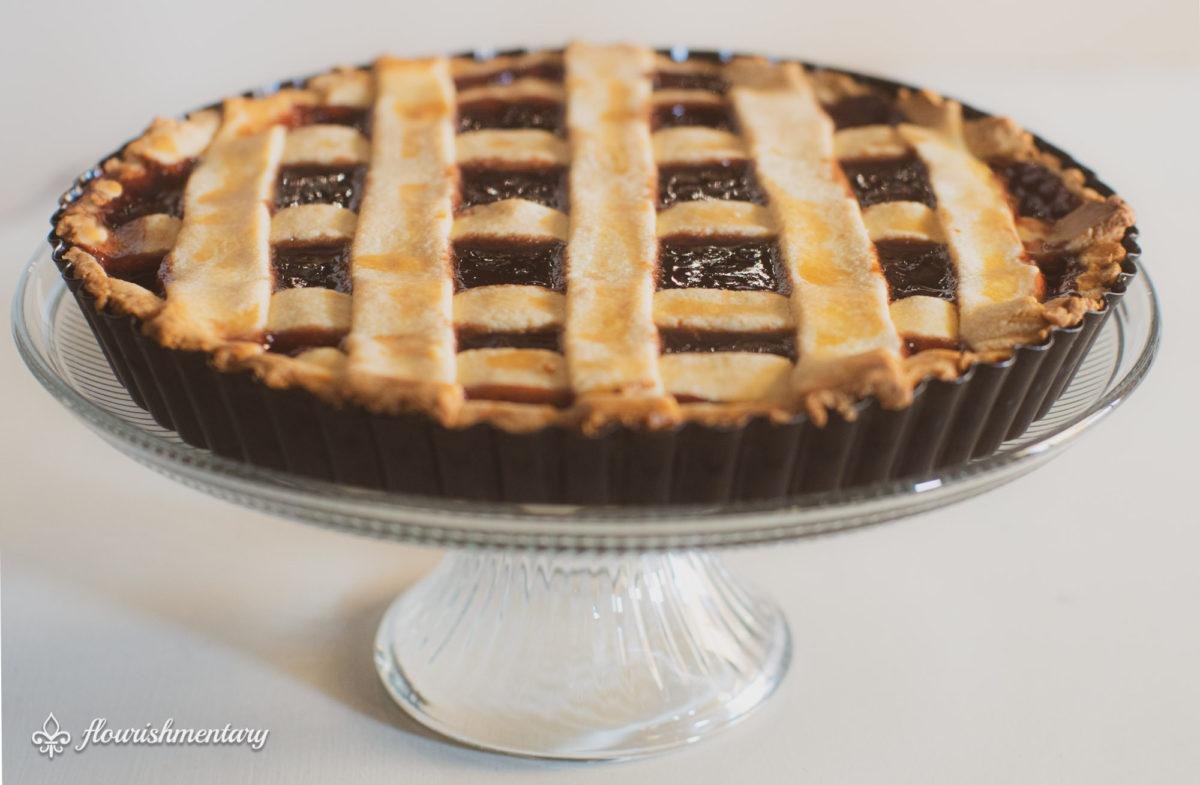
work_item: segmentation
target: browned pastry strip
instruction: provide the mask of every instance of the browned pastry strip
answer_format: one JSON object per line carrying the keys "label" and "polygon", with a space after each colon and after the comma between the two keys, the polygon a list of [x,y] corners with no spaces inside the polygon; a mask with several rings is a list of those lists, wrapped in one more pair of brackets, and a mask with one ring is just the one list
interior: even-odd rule
{"label": "browned pastry strip", "polygon": [[888,296],[859,207],[846,192],[834,165],[833,124],[822,110],[799,65],[745,60],[731,62],[724,73],[731,86],[730,95],[778,229],[780,249],[792,281],[792,301],[797,323],[797,361],[792,392],[806,401],[811,416],[822,421],[829,406],[845,410],[856,398],[873,393],[892,406],[904,406],[911,391],[898,374],[900,341],[888,313]]}
{"label": "browned pastry strip", "polygon": [[901,130],[928,167],[931,185],[938,199],[938,213],[959,275],[957,296],[961,337],[974,351],[1004,350],[1020,342],[1038,341],[1045,325],[1038,297],[1039,275],[1037,267],[1029,263],[1005,197],[989,169],[952,141],[927,129],[904,125]]}
{"label": "browned pastry strip", "polygon": [[352,326],[345,343],[349,356],[346,380],[348,395],[381,410],[424,409],[449,420],[463,395],[456,379],[450,262],[450,237],[455,196],[453,115],[454,89],[445,59],[401,60],[382,58],[376,65],[376,98],[373,112],[371,166],[351,252],[350,269],[353,283]]}
{"label": "browned pastry strip", "polygon": [[653,65],[653,52],[642,47],[574,44],[566,50],[567,118],[572,154],[570,184],[572,210],[568,246],[566,326],[563,341],[571,384],[587,411],[585,428],[597,428],[609,421],[664,423],[675,417],[670,399],[664,394],[660,373],[652,302],[657,251],[654,198],[655,168],[647,110],[651,89],[649,73]]}
{"label": "browned pastry strip", "polygon": [[161,343],[172,348],[213,350],[228,342],[245,341],[249,344],[261,344],[265,336],[272,285],[270,238],[271,218],[268,206],[285,144],[286,129],[278,123],[306,96],[294,91],[285,91],[263,99],[232,98],[224,104],[222,126],[189,178],[183,200],[184,218],[176,243],[162,266],[167,302],[148,327]]}

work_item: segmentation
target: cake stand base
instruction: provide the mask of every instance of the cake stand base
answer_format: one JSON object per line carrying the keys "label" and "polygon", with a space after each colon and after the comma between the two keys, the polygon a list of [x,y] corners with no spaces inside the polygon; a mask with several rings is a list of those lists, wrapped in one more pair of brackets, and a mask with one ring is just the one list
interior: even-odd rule
{"label": "cake stand base", "polygon": [[791,639],[781,611],[732,577],[715,556],[699,552],[570,555],[514,551],[460,551],[449,553],[437,568],[395,601],[383,618],[375,643],[375,663],[388,692],[417,721],[443,735],[472,746],[510,754],[559,759],[617,759],[654,753],[700,740],[741,719],[773,692],[787,671]]}

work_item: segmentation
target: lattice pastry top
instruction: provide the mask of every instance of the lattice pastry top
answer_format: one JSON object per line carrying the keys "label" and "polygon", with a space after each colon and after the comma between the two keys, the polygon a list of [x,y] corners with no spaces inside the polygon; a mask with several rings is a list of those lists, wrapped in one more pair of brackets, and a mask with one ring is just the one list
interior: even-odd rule
{"label": "lattice pastry top", "polygon": [[136,316],[164,347],[210,352],[220,369],[252,369],[268,386],[298,386],[334,403],[357,403],[379,413],[421,409],[450,427],[487,421],[517,432],[560,423],[593,432],[611,422],[658,428],[689,420],[724,424],[759,415],[786,417],[804,409],[817,421],[867,395],[904,408],[922,377],[952,378],[975,362],[1000,358],[1099,307],[1118,273],[1131,212],[1118,197],[1102,198],[1006,117],[966,118],[960,104],[928,92],[891,92],[840,73],[753,58],[675,60],[642,47],[575,44],[562,51],[478,58],[380,59],[369,69],[342,68],[264,97],[238,97],[178,120],[159,120],[103,167],[57,224],[73,269],[104,307]]}

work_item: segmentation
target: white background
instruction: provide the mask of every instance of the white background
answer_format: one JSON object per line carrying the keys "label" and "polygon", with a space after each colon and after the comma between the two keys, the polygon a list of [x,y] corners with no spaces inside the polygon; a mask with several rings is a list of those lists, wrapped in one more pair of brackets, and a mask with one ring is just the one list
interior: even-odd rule
{"label": "white background", "polygon": [[[342,0],[181,3],[5,3],[0,64],[7,85],[0,111],[0,292],[5,312],[20,266],[42,239],[55,198],[73,176],[159,114],[173,114],[242,88],[382,52],[425,53],[487,45],[554,44],[572,37],[728,46],[861,67],[933,87],[1014,116],[1091,165],[1138,209],[1146,254],[1166,312],[1165,346],[1150,380],[1116,416],[1051,465],[1003,489],[936,514],[821,541],[738,552],[730,559],[783,602],[794,627],[797,654],[782,691],[749,721],[705,745],[655,759],[619,765],[557,765],[498,757],[454,746],[420,732],[386,698],[369,661],[370,639],[387,602],[435,563],[436,552],[331,533],[235,508],[163,480],[102,444],[37,386],[6,341],[0,348],[5,400],[0,410],[4,772],[11,783],[378,783],[493,781],[675,783],[1195,783],[1200,777],[1200,519],[1196,508],[1197,256],[1199,21],[1195,0],[1101,3],[997,2],[626,2],[359,3]],[[251,725],[273,730],[265,750],[101,748],[51,761],[36,757],[29,737],[51,710],[76,735],[96,715],[119,727],[174,720],[179,726]]]}

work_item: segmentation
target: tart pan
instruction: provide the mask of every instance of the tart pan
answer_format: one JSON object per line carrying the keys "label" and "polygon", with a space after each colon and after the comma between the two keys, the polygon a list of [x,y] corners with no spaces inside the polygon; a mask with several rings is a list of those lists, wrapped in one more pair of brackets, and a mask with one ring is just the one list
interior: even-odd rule
{"label": "tart pan", "polygon": [[[186,442],[223,456],[319,479],[404,493],[493,501],[587,504],[717,503],[771,499],[917,475],[994,453],[1004,441],[1021,435],[1034,420],[1044,416],[1068,385],[1138,267],[1137,229],[1132,226],[1122,242],[1128,254],[1102,310],[1087,312],[1078,326],[1052,329],[1046,343],[1020,347],[1005,361],[977,364],[954,381],[927,380],[916,388],[910,407],[887,411],[873,398],[859,402],[850,420],[831,412],[826,426],[818,427],[802,414],[783,424],[756,418],[737,428],[719,428],[690,423],[668,431],[648,432],[616,427],[594,438],[553,427],[529,434],[513,434],[486,424],[459,430],[445,428],[421,414],[379,415],[354,406],[334,407],[303,391],[272,389],[256,381],[250,372],[225,373],[212,368],[205,353],[165,349],[144,335],[139,319],[96,309],[95,300],[70,273],[63,241],[51,232],[53,256],[114,372],[136,403]],[[1106,196],[1113,192],[1068,155],[1035,137],[1036,145],[1083,172],[1088,186]],[[51,225],[99,172],[99,165],[81,176],[62,198]],[[906,85],[846,71],[851,76],[893,90]],[[968,117],[986,115],[963,104]]]}

